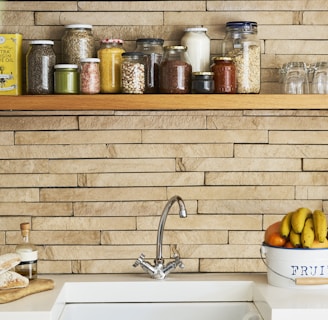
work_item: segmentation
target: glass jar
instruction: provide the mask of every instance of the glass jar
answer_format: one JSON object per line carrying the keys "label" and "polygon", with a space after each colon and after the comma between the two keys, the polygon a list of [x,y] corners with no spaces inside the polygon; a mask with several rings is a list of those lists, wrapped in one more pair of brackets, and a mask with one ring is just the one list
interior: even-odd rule
{"label": "glass jar", "polygon": [[236,66],[237,82],[237,93],[260,93],[261,77],[261,70],[260,55],[261,57],[260,43],[257,37],[257,22],[241,21],[226,22],[226,35],[222,43],[222,54],[233,58]]}
{"label": "glass jar", "polygon": [[100,60],[100,93],[121,93],[121,73],[122,55],[125,51],[123,47],[123,40],[119,39],[103,39],[101,43],[100,49],[98,50],[97,55]]}
{"label": "glass jar", "polygon": [[214,73],[212,72],[193,72],[192,75],[192,93],[201,94],[206,94],[213,93],[214,91],[214,81],[213,77]]}
{"label": "glass jar", "polygon": [[214,81],[215,93],[236,93],[237,91],[236,71],[235,64],[231,57],[216,57],[213,59],[214,63],[211,67],[214,74]]}
{"label": "glass jar", "polygon": [[146,70],[145,63],[144,54],[140,52],[126,52],[122,54],[123,61],[122,62],[122,71],[121,75],[122,79],[122,92],[124,93],[143,94],[145,90],[145,80]]}
{"label": "glass jar", "polygon": [[315,94],[327,94],[328,92],[328,62],[324,61],[320,62],[316,62],[311,71],[313,72],[313,78],[311,88],[311,92]]}
{"label": "glass jar", "polygon": [[164,46],[164,53],[162,61],[160,65],[160,93],[165,93],[180,94],[191,93],[192,73],[192,68],[187,52],[187,48],[184,46]]}
{"label": "glass jar", "polygon": [[80,92],[86,94],[96,94],[100,92],[100,76],[99,65],[100,59],[98,58],[83,58],[85,59],[81,59],[80,64],[81,62],[80,71]]}
{"label": "glass jar", "polygon": [[53,68],[55,68],[54,79],[54,92],[58,94],[75,94],[79,93],[79,80],[78,65],[74,64],[58,64]]}
{"label": "glass jar", "polygon": [[94,57],[95,53],[95,49],[94,38],[92,32],[92,26],[87,24],[71,24],[65,26],[65,31],[63,36],[61,40],[62,46],[62,62],[66,64],[80,64],[80,59],[85,58]]}
{"label": "glass jar", "polygon": [[207,28],[199,27],[195,27],[191,28],[187,28],[184,30],[185,32],[181,40],[181,44],[187,47],[188,54],[192,67],[192,72],[204,72],[210,70],[210,39],[207,34]]}
{"label": "glass jar", "polygon": [[163,46],[164,40],[156,38],[143,38],[136,40],[136,47],[135,51],[144,53],[146,58],[146,67],[147,71],[146,76],[146,84],[145,93],[159,93],[159,66],[161,62],[163,54]]}
{"label": "glass jar", "polygon": [[26,90],[27,94],[52,94],[54,91],[54,66],[56,63],[56,57],[55,53],[53,49],[54,41],[48,40],[35,40],[29,42],[29,48],[26,55]]}
{"label": "glass jar", "polygon": [[282,71],[283,77],[283,93],[290,94],[309,94],[309,88],[308,69],[307,65],[303,62],[289,62],[284,66],[284,70]]}

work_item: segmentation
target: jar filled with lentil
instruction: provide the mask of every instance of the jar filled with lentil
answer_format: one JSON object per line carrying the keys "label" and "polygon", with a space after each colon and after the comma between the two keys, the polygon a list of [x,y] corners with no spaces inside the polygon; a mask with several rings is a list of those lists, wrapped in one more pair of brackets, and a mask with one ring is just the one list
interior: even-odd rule
{"label": "jar filled with lentil", "polygon": [[97,55],[100,60],[100,93],[120,93],[122,88],[121,87],[121,73],[122,55],[125,51],[123,47],[123,40],[119,39],[105,39],[101,41],[100,48],[97,53]]}
{"label": "jar filled with lentil", "polygon": [[79,78],[78,65],[76,64],[58,64],[53,68],[55,68],[54,79],[54,92],[57,94],[75,94],[79,93]]}
{"label": "jar filled with lentil", "polygon": [[212,72],[193,72],[192,75],[192,93],[201,94],[209,94],[214,92],[214,81],[213,77],[214,73]]}
{"label": "jar filled with lentil", "polygon": [[55,53],[53,49],[54,41],[48,40],[35,40],[29,42],[29,48],[26,55],[26,90],[27,94],[50,94],[54,93],[54,67],[56,63],[56,57]]}
{"label": "jar filled with lentil", "polygon": [[260,58],[261,56],[260,43],[257,37],[257,23],[248,21],[235,21],[226,23],[226,36],[222,43],[222,54],[233,58],[236,66],[237,82],[237,93],[259,93],[261,84],[261,67]]}
{"label": "jar filled with lentil", "polygon": [[145,93],[159,93],[159,66],[161,62],[163,54],[163,46],[164,40],[157,38],[141,38],[136,40],[136,47],[135,51],[144,53],[146,60],[146,67],[147,71],[146,76],[146,84]]}
{"label": "jar filled with lentil", "polygon": [[126,52],[122,54],[122,64],[121,70],[122,84],[122,93],[143,94],[145,90],[146,64],[145,63],[144,54],[140,52]]}
{"label": "jar filled with lentil", "polygon": [[100,92],[100,76],[99,65],[100,59],[98,58],[85,58],[80,60],[80,92],[86,94],[96,94]]}
{"label": "jar filled with lentil", "polygon": [[84,24],[71,24],[65,26],[64,34],[61,40],[62,46],[62,62],[66,64],[79,64],[81,59],[95,56],[95,46],[94,39],[92,31],[92,25]]}
{"label": "jar filled with lentil", "polygon": [[214,63],[211,67],[214,74],[214,89],[215,87],[214,93],[236,93],[237,91],[236,71],[235,64],[231,57],[216,57],[213,59]]}
{"label": "jar filled with lentil", "polygon": [[164,46],[164,53],[162,61],[160,65],[160,93],[183,94],[187,93],[191,93],[192,75],[192,68],[187,52],[187,46]]}

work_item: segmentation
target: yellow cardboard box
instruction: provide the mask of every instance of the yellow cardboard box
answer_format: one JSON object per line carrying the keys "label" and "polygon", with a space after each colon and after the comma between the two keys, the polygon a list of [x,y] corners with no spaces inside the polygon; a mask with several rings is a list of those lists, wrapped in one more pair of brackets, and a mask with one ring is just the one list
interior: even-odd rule
{"label": "yellow cardboard box", "polygon": [[22,34],[15,33],[17,34],[0,34],[0,95],[22,95],[22,42],[23,38]]}

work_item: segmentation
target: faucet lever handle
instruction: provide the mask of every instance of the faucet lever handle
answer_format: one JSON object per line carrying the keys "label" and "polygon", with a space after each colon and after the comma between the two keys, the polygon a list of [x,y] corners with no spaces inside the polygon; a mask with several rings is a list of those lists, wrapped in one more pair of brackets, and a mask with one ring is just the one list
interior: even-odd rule
{"label": "faucet lever handle", "polygon": [[133,265],[133,267],[137,267],[139,265],[144,262],[145,256],[142,252],[139,257],[135,262]]}

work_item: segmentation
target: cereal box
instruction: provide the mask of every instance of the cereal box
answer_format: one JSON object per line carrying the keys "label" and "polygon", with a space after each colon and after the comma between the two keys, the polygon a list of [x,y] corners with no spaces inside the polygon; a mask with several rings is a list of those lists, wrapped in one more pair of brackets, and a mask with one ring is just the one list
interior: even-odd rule
{"label": "cereal box", "polygon": [[21,34],[0,34],[0,95],[18,95],[22,94],[22,38],[23,38]]}

